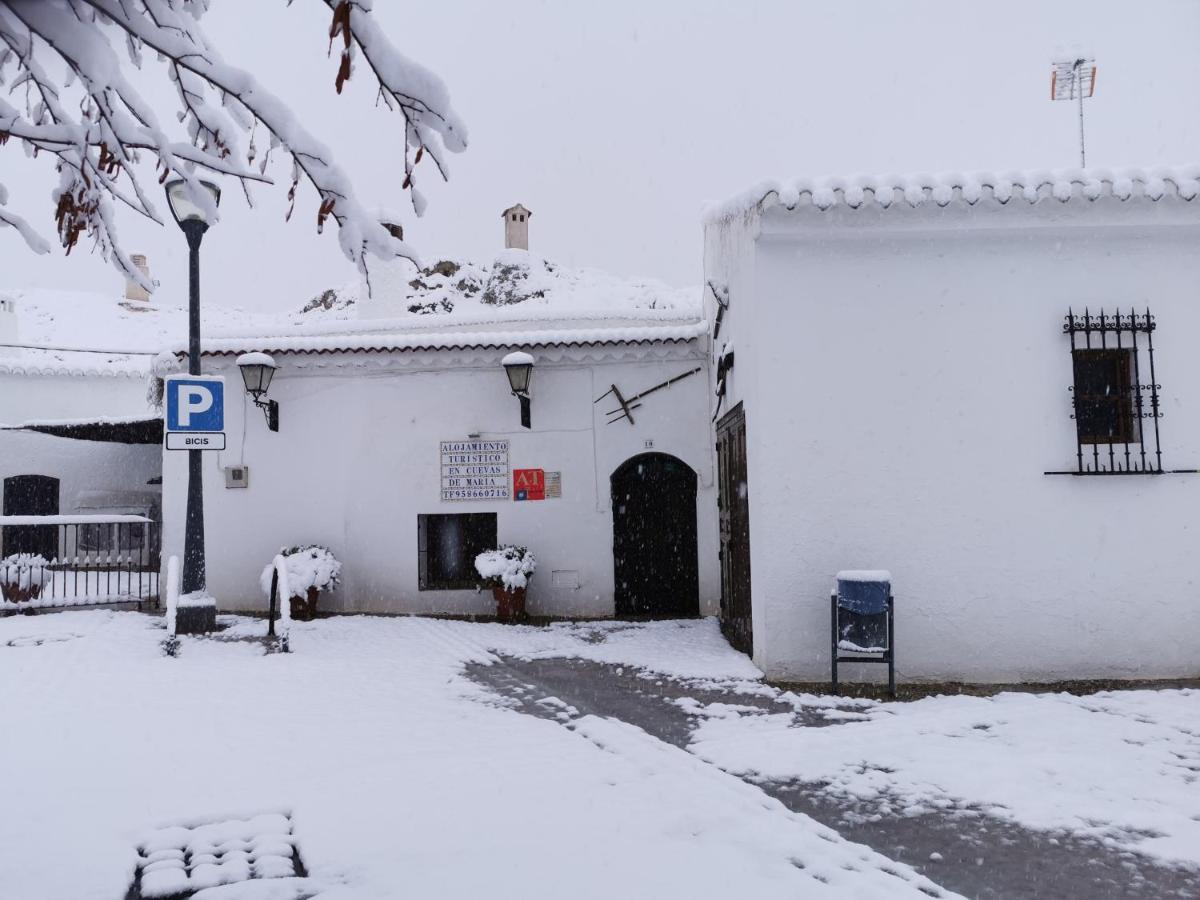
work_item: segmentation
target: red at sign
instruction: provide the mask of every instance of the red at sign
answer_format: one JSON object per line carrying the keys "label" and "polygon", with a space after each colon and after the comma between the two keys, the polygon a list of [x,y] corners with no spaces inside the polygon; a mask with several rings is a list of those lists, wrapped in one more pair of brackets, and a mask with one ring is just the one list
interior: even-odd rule
{"label": "red at sign", "polygon": [[545,500],[545,474],[543,469],[513,469],[514,500],[520,501],[527,500]]}

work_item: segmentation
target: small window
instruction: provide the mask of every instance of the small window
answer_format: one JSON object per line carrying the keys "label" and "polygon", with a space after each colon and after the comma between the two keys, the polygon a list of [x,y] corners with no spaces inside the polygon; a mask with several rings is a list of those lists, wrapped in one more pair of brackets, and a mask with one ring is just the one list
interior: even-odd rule
{"label": "small window", "polygon": [[1163,468],[1159,421],[1162,417],[1157,379],[1154,339],[1157,323],[1150,311],[1093,311],[1086,307],[1081,315],[1069,309],[1062,326],[1071,355],[1070,410],[1076,433],[1075,468],[1049,471],[1045,474],[1103,475],[1161,474],[1167,471],[1180,472]]}
{"label": "small window", "polygon": [[522,213],[519,217],[519,221],[522,222],[526,221],[525,220],[525,216]]}
{"label": "small window", "polygon": [[423,514],[418,516],[419,590],[472,589],[481,582],[473,564],[477,555],[497,546],[497,515],[493,513],[468,513],[464,514]]}
{"label": "small window", "polygon": [[1079,444],[1123,444],[1139,441],[1134,394],[1134,351],[1130,349],[1075,349],[1072,354],[1073,366],[1076,422]]}

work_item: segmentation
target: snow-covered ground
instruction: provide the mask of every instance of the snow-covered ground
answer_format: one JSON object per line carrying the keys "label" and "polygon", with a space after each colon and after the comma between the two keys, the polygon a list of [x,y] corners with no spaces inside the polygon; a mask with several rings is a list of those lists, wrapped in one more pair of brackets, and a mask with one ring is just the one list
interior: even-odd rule
{"label": "snow-covered ground", "polygon": [[[917,816],[932,809],[953,810],[955,815],[990,814],[1028,827],[1096,837],[1108,845],[1156,856],[1169,863],[1200,865],[1200,690],[1138,690],[1089,695],[1004,693],[994,697],[938,696],[911,703],[858,703],[859,712],[827,708],[824,714],[843,723],[837,728],[796,728],[789,714],[738,716],[716,707],[695,732],[690,750],[726,770],[765,779],[824,783],[830,792],[865,804],[878,816]],[[828,699],[786,695],[798,707],[828,706]]]}
{"label": "snow-covered ground", "polygon": [[[158,827],[289,812],[310,880],[279,882],[273,900],[319,894],[321,900],[396,898],[828,897],[887,898],[949,896],[921,876],[771,800],[756,788],[621,722],[584,716],[567,727],[507,710],[460,673],[466,661],[490,662],[492,648],[517,656],[576,656],[650,668],[683,677],[754,680],[754,667],[724,644],[712,622],[517,628],[406,618],[349,617],[294,625],[291,655],[265,655],[257,644],[188,639],[178,660],[161,656],[162,620],[137,613],[90,610],[0,620],[0,756],[6,765],[0,792],[0,897],[45,900],[118,900],[133,876],[137,845]],[[201,895],[202,900],[243,900],[264,895],[226,886]],[[232,633],[263,631],[263,622],[242,620]]]}
{"label": "snow-covered ground", "polygon": [[[757,669],[722,640],[714,621],[560,624],[541,629],[408,618],[347,617],[293,625],[291,655],[264,655],[260,643],[186,638],[178,660],[161,655],[162,619],[137,613],[93,610],[0,619],[0,756],[6,765],[0,791],[0,897],[117,900],[135,872],[137,849],[187,827],[231,832],[286,815],[310,877],[237,885],[200,892],[200,900],[414,898],[793,897],[892,898],[952,895],[917,873],[787,808],[735,774],[828,783],[828,791],[873,804],[876,815],[908,816],[929,808],[1010,819],[1029,827],[1091,836],[1176,863],[1200,863],[1200,690],[1115,692],[1089,696],[1004,694],[992,698],[940,697],[900,705],[799,696],[765,686]],[[761,712],[748,704],[677,701],[701,721],[688,753],[621,721],[582,714],[550,696],[538,701],[563,710],[556,721],[516,713],[463,672],[468,663],[493,663],[498,654],[521,659],[578,658],[644,671],[649,685],[666,675],[702,687],[764,694],[838,723],[834,728],[801,727],[792,715]],[[233,618],[226,638],[262,634],[263,621]],[[201,883],[217,884],[232,871],[205,863]]]}

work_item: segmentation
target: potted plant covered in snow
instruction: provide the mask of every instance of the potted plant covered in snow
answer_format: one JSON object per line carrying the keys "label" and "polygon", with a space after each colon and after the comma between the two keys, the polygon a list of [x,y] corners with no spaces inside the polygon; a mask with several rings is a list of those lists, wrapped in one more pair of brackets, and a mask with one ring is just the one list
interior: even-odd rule
{"label": "potted plant covered in snow", "polygon": [[0,559],[0,594],[6,602],[21,603],[38,599],[46,579],[46,567],[50,564],[41,554],[19,553]]}
{"label": "potted plant covered in snow", "polygon": [[[282,547],[279,554],[283,557],[287,567],[290,594],[290,617],[297,620],[308,620],[313,618],[317,611],[318,599],[321,592],[334,590],[340,582],[341,564],[328,548],[318,545]],[[269,601],[272,586],[273,564],[267,564],[260,577],[260,584]]]}
{"label": "potted plant covered in snow", "polygon": [[476,556],[475,568],[484,581],[484,586],[491,587],[497,603],[497,618],[505,622],[517,621],[526,618],[525,597],[529,576],[536,570],[536,558],[526,547],[507,545],[494,550],[486,551]]}

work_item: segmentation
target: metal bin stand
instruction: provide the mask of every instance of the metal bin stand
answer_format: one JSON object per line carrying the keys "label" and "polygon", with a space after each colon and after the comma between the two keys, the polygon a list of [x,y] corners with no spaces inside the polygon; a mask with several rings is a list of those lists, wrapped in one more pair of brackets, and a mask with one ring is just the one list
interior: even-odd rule
{"label": "metal bin stand", "polygon": [[839,663],[887,664],[888,668],[888,689],[890,697],[895,698],[894,643],[894,608],[890,574],[882,571],[844,571],[837,574],[837,587],[831,594],[831,685],[834,696],[839,694]]}

